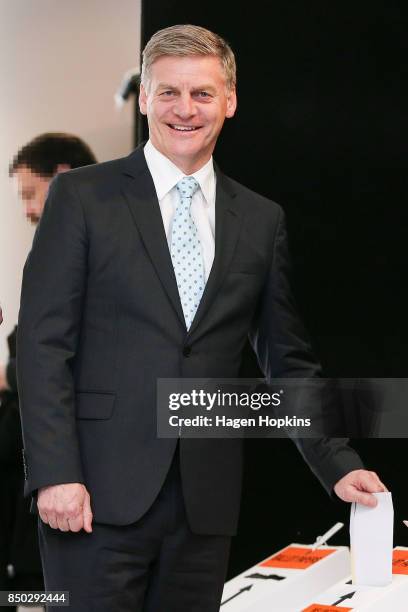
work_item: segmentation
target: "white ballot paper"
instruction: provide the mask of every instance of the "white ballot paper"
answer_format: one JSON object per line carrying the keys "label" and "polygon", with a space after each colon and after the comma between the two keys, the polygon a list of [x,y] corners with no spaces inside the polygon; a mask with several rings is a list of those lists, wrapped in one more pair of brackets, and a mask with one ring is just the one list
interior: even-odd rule
{"label": "white ballot paper", "polygon": [[392,579],[393,518],[393,509],[391,492],[373,493],[379,502],[374,509],[354,502],[351,507],[350,524],[350,542],[352,578],[354,585],[363,586],[385,586],[391,583]]}

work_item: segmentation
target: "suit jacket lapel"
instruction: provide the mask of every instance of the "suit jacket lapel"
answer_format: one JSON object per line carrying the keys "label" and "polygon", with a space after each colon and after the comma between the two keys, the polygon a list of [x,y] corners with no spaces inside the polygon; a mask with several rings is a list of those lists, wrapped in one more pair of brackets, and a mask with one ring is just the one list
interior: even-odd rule
{"label": "suit jacket lapel", "polygon": [[216,185],[215,236],[215,256],[211,271],[207,281],[203,295],[188,334],[189,338],[195,332],[214,299],[222,283],[231,261],[234,253],[242,222],[243,213],[240,209],[235,199],[236,194],[231,183],[226,176],[221,173],[215,164],[217,180]]}
{"label": "suit jacket lapel", "polygon": [[134,221],[139,231],[142,240],[164,289],[183,325],[185,326],[185,322],[170,254],[159,205],[153,181],[146,163],[142,145],[125,159],[124,178],[122,190]]}

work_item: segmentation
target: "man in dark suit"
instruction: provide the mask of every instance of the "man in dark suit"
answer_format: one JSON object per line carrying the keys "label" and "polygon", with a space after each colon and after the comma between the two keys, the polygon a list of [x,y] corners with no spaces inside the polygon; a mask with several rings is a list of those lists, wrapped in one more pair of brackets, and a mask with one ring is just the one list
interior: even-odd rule
{"label": "man in dark suit", "polygon": [[[22,445],[16,370],[16,345],[17,327],[8,335],[9,358],[7,364],[0,364],[0,479],[3,496],[3,502],[0,507],[0,585],[3,590],[41,590],[43,586],[43,577],[38,547],[37,524],[36,517],[29,513],[30,502],[23,497],[24,474],[22,456]],[[40,134],[20,148],[13,158],[9,168],[9,173],[15,183],[16,191],[23,206],[26,218],[32,223],[36,225],[41,217],[50,181],[58,173],[69,169],[94,163],[96,159],[88,145],[76,135],[52,132]]]}
{"label": "man in dark suit", "polygon": [[[22,457],[22,441],[17,389],[14,364],[15,356],[16,327],[8,337],[8,343],[10,360],[6,369],[7,375],[7,389],[0,387],[0,479],[2,494],[2,502],[0,506],[0,590],[39,590],[43,589],[43,579],[39,553],[37,531],[35,518],[29,511],[29,500],[23,497],[24,475]],[[0,610],[11,610],[11,608],[0,606]]]}
{"label": "man in dark suit", "polygon": [[[212,153],[225,118],[233,117],[236,107],[234,55],[228,45],[218,36],[197,26],[175,26],[156,33],[144,49],[140,109],[148,118],[150,140],[128,157],[60,175],[53,183],[24,273],[18,340],[18,364],[27,472],[27,493],[38,491],[40,539],[47,589],[69,590],[74,612],[113,610],[127,612],[210,612],[218,610],[227,564],[230,538],[236,531],[241,490],[242,440],[172,439],[156,437],[156,383],[158,378],[232,378],[238,375],[244,345],[248,334],[266,376],[318,377],[320,371],[293,306],[288,280],[288,259],[283,212],[279,206],[230,179],[213,166]],[[361,461],[344,440],[297,441],[302,454],[329,491],[335,490],[342,499],[374,505],[373,492],[386,489],[375,474],[364,470]]]}

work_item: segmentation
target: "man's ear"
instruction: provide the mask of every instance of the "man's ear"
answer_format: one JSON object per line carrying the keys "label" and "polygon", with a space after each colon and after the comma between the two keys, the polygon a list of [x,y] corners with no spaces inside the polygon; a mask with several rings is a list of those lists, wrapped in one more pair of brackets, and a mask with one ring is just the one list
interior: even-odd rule
{"label": "man's ear", "polygon": [[235,87],[228,92],[227,97],[227,101],[226,118],[230,118],[234,116],[237,106],[237,99]]}
{"label": "man's ear", "polygon": [[144,85],[140,85],[139,98],[139,104],[140,112],[144,115],[148,114],[147,113],[147,94]]}
{"label": "man's ear", "polygon": [[71,170],[71,166],[68,164],[58,164],[56,167],[55,175],[62,172],[65,172],[69,170]]}

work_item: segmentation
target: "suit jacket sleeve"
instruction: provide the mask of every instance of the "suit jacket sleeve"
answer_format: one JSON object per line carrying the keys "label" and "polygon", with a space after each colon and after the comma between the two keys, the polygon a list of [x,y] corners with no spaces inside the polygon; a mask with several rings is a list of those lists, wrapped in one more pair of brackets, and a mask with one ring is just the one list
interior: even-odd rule
{"label": "suit jacket sleeve", "polygon": [[85,219],[80,200],[70,179],[62,174],[53,180],[41,219],[24,270],[17,338],[17,370],[26,464],[26,495],[42,486],[73,482],[84,482],[82,472],[76,425],[72,363],[78,344],[82,305],[85,290],[87,270],[87,239]]}
{"label": "suit jacket sleeve", "polygon": [[[264,289],[263,294],[250,336],[250,340],[257,355],[260,366],[267,380],[279,377],[313,378],[321,375],[321,368],[314,355],[305,330],[297,314],[290,286],[290,263],[283,210],[280,209],[275,239],[273,258]],[[307,463],[326,489],[330,495],[336,482],[351,470],[363,468],[363,464],[357,453],[349,446],[347,438],[329,438],[309,439],[303,438],[293,440]]]}

